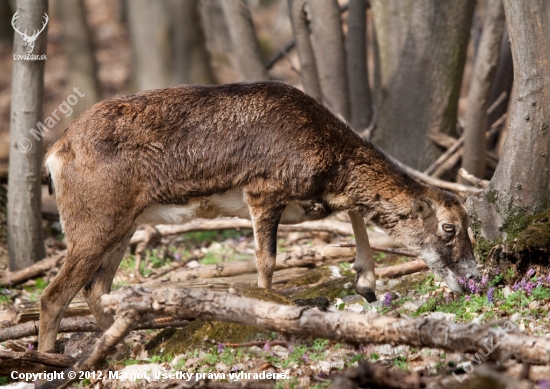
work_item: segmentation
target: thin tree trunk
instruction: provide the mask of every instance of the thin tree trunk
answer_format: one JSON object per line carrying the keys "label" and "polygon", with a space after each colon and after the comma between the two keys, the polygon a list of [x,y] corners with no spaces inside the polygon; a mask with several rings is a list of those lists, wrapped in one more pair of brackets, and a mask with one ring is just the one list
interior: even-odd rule
{"label": "thin tree trunk", "polygon": [[[478,53],[476,57],[474,71],[468,98],[468,106],[466,116],[466,122],[464,130],[464,151],[462,159],[462,167],[468,172],[478,178],[484,178],[485,171],[487,115],[487,111],[489,107],[491,90],[495,76],[498,63],[501,43],[505,22],[504,8],[501,0],[489,0],[486,5],[485,16]],[[464,179],[460,178],[459,182],[466,183]]]}
{"label": "thin tree trunk", "polygon": [[351,117],[351,125],[355,132],[360,133],[364,131],[370,124],[372,115],[372,106],[371,95],[368,77],[367,64],[367,43],[366,39],[367,29],[367,16],[366,18],[367,5],[366,0],[349,0],[348,23],[348,33],[346,42],[347,62],[347,72],[350,89]]}
{"label": "thin tree trunk", "polygon": [[172,84],[213,84],[216,82],[211,65],[209,54],[206,48],[206,41],[198,7],[200,2],[194,1],[169,0],[168,4],[170,11],[172,30],[171,34],[173,51],[174,71]]}
{"label": "thin tree trunk", "polygon": [[506,93],[505,99],[494,109],[488,115],[487,129],[507,112],[513,83],[513,62],[508,32],[505,26],[501,42],[500,49],[499,60],[489,102],[489,107],[500,97],[503,92]]}
{"label": "thin tree trunk", "polygon": [[331,0],[317,1],[313,0],[308,3],[311,14],[311,25],[313,40],[313,47],[317,64],[322,92],[327,105],[334,112],[341,115],[345,120],[349,120],[350,116],[349,91],[348,84],[345,52],[344,39],[339,8],[337,0]]}
{"label": "thin tree trunk", "polygon": [[521,1],[505,0],[504,5],[512,49],[514,73],[514,85],[512,93],[508,131],[502,155],[494,175],[483,195],[478,198],[474,197],[470,198],[470,204],[474,209],[481,227],[474,230],[478,237],[491,242],[506,240],[509,234],[519,227],[518,219],[540,211],[548,206],[550,177],[549,172],[550,134],[550,77],[548,71],[548,58],[550,58],[550,5],[544,0]]}
{"label": "thin tree trunk", "polygon": [[[44,258],[45,254],[41,219],[42,143],[29,135],[29,129],[34,128],[42,116],[42,104],[44,81],[44,60],[31,61],[15,60],[13,66],[10,135],[8,208],[8,232],[9,266],[11,271],[20,270]],[[17,0],[17,7],[19,14],[18,25],[21,31],[41,28],[48,5],[47,0]],[[47,25],[35,42],[33,55],[41,55],[46,53]],[[19,34],[14,34],[14,54],[23,56],[27,53],[23,40]]]}
{"label": "thin tree trunk", "polygon": [[93,40],[91,34],[86,18],[86,12],[84,0],[62,0],[60,9],[63,28],[63,37],[65,53],[68,58],[69,66],[69,80],[68,87],[72,94],[73,87],[79,88],[82,92],[84,96],[80,98],[78,103],[74,108],[76,117],[102,98],[97,73],[97,65],[95,57]]}
{"label": "thin tree trunk", "polygon": [[288,4],[291,22],[295,40],[296,47],[300,64],[300,75],[303,87],[305,92],[314,98],[319,102],[323,101],[320,83],[312,45],[310,37],[309,25],[305,10],[306,0],[288,0]]}
{"label": "thin tree trunk", "polygon": [[233,49],[238,66],[239,71],[242,80],[249,81],[268,80],[268,74],[262,58],[260,48],[254,28],[249,8],[244,0],[224,0],[222,4],[230,32]]}
{"label": "thin tree trunk", "polygon": [[373,133],[373,140],[384,150],[402,162],[419,170],[424,170],[441,155],[441,151],[427,136],[437,132],[454,135],[456,125],[458,101],[474,5],[474,0],[467,0],[447,2],[436,0],[370,0],[377,45],[375,45],[376,75],[380,80],[375,80],[375,99],[377,107],[377,126]]}
{"label": "thin tree trunk", "polygon": [[173,72],[170,39],[170,20],[165,1],[157,0],[133,0],[129,5],[129,26],[131,42],[134,50],[135,62],[134,74],[135,86],[138,90],[144,90],[165,87],[170,85]]}

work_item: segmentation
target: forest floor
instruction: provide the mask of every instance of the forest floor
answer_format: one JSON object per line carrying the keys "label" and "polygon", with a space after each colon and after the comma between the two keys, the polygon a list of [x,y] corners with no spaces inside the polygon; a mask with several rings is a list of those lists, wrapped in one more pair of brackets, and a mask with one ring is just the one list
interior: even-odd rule
{"label": "forest floor", "polygon": [[[470,285],[471,293],[462,296],[454,295],[430,270],[393,279],[378,280],[377,291],[378,301],[369,304],[353,290],[354,273],[348,258],[313,268],[292,268],[277,271],[274,278],[274,294],[264,294],[254,287],[257,274],[243,274],[222,278],[185,281],[183,275],[191,269],[226,266],[231,263],[252,261],[254,257],[254,242],[251,230],[226,230],[193,232],[165,238],[154,248],[146,249],[140,272],[146,283],[151,275],[173,268],[175,262],[184,265],[155,280],[156,285],[182,287],[205,286],[220,289],[234,288],[243,295],[286,304],[312,305],[312,309],[327,309],[331,311],[375,312],[386,316],[425,317],[462,323],[501,323],[510,320],[522,333],[550,337],[550,274],[543,268],[529,270],[528,277],[518,277],[513,266],[506,269],[483,269],[484,276],[480,283]],[[481,378],[475,374],[464,374],[477,367],[479,355],[452,353],[437,349],[384,345],[362,345],[358,347],[318,338],[286,337],[274,332],[234,324],[196,320],[182,328],[133,331],[100,368],[108,378],[108,371],[132,374],[162,372],[204,373],[209,372],[228,379],[230,373],[251,373],[272,372],[283,373],[289,378],[273,384],[277,388],[329,388],[331,376],[364,360],[382,365],[391,371],[418,372],[428,381],[438,382],[441,387],[453,387],[461,382],[454,376],[465,379],[460,388],[474,387]],[[19,287],[0,289],[0,328],[12,325],[34,306],[41,293],[58,270],[53,268],[46,276],[29,281]],[[350,238],[326,232],[288,232],[279,234],[278,252],[301,252],[344,242]],[[547,388],[550,383],[550,366],[530,366],[526,373],[520,361],[508,360],[496,366],[506,377],[530,379],[528,387]],[[98,334],[60,334],[60,351],[76,357],[89,348]],[[136,258],[129,249],[114,280],[114,289],[138,283],[134,270]],[[146,381],[97,380],[90,376],[73,387],[114,388],[150,387],[153,383]],[[0,351],[12,350],[19,351],[36,348],[36,336],[0,343]],[[377,269],[405,262],[412,258],[376,252]],[[48,238],[49,253],[55,253],[64,247],[62,241]],[[0,385],[9,383],[9,377],[2,377]]]}

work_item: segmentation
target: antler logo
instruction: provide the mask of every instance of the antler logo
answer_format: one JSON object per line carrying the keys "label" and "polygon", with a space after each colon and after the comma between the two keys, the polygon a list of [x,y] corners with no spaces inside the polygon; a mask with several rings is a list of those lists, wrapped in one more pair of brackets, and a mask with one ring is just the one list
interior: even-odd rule
{"label": "antler logo", "polygon": [[49,19],[48,15],[45,13],[43,17],[45,19],[42,26],[41,30],[34,30],[33,34],[30,36],[26,34],[27,29],[23,32],[19,31],[18,26],[17,28],[16,21],[18,17],[19,19],[18,10],[13,16],[11,23],[15,31],[20,34],[25,43],[26,50],[29,54],[33,52],[34,48],[35,42],[40,33],[44,30],[48,23]]}

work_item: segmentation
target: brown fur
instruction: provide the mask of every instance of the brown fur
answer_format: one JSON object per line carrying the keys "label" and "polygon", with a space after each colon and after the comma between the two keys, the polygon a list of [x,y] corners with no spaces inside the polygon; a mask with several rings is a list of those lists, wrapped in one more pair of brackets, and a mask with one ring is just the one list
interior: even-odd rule
{"label": "brown fur", "polygon": [[[193,207],[193,217],[244,216],[253,219],[260,286],[270,287],[275,257],[277,224],[322,218],[336,211],[347,210],[372,220],[421,255],[425,252],[428,264],[442,276],[469,277],[477,274],[467,231],[467,215],[455,196],[417,182],[396,166],[376,147],[360,138],[326,108],[295,88],[278,82],[214,86],[181,86],[118,97],[96,104],[71,124],[60,140],[53,145],[46,156],[46,165],[51,173],[68,246],[67,261],[59,274],[41,297],[40,351],[52,350],[61,316],[75,294],[86,284],[85,293],[93,313],[104,328],[112,320],[101,312],[98,300],[101,293],[108,293],[115,271],[138,218],[160,205]],[[355,268],[358,272],[358,291],[374,296],[374,266],[370,254],[361,255],[359,246]],[[245,216],[225,205],[224,195],[242,193],[247,209]],[[457,233],[451,237],[439,228],[443,222],[457,225]],[[364,228],[357,215],[354,219],[354,228]]]}

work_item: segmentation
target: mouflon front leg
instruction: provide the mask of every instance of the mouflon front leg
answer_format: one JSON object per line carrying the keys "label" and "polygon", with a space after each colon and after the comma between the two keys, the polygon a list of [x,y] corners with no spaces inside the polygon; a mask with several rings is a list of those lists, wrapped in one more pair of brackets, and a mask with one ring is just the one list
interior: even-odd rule
{"label": "mouflon front leg", "polygon": [[352,225],[356,242],[356,259],[354,263],[353,268],[356,272],[355,289],[357,293],[361,295],[369,302],[377,301],[375,291],[376,287],[375,264],[372,250],[369,242],[366,228],[364,218],[355,212],[350,211],[348,212]]}
{"label": "mouflon front leg", "polygon": [[258,272],[258,286],[262,288],[271,289],[273,274],[275,267],[277,239],[277,231],[279,222],[284,208],[266,208],[255,206],[249,204],[253,227],[254,232],[256,261]]}

